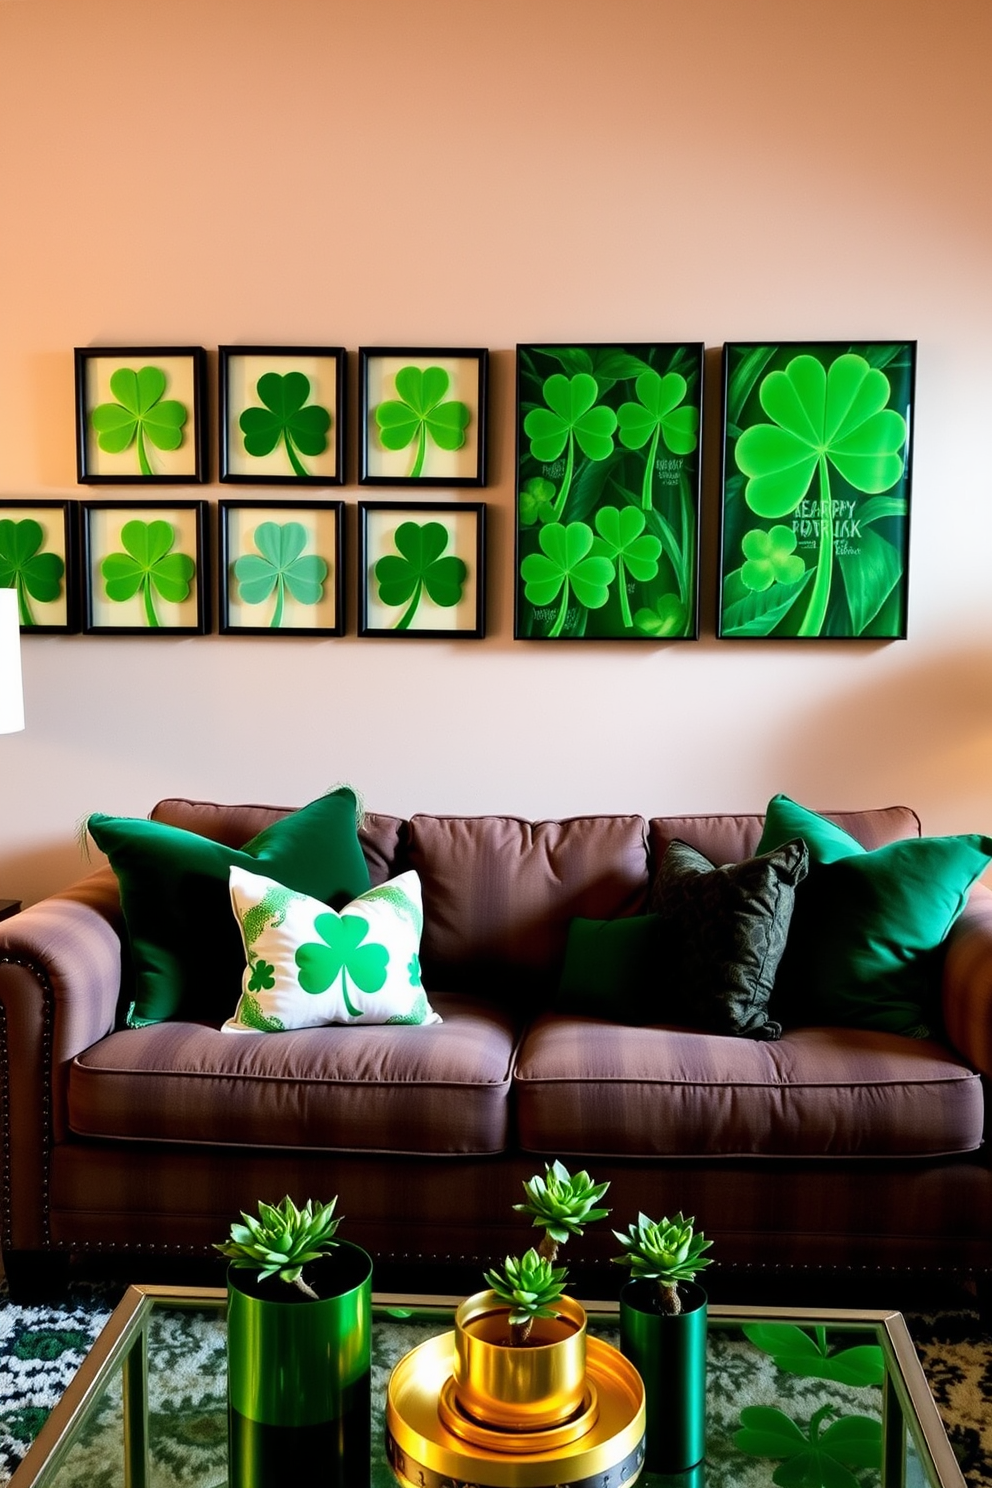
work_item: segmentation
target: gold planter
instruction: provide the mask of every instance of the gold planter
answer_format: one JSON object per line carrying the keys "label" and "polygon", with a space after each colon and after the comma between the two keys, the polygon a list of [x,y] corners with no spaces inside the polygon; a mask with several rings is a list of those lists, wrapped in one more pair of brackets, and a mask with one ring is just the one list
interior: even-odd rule
{"label": "gold planter", "polygon": [[508,1306],[491,1290],[469,1296],[456,1311],[453,1392],[463,1413],[486,1426],[519,1432],[536,1431],[557,1427],[590,1410],[586,1377],[586,1314],[580,1303],[564,1296],[556,1305],[556,1317],[536,1320],[526,1346],[509,1345]]}

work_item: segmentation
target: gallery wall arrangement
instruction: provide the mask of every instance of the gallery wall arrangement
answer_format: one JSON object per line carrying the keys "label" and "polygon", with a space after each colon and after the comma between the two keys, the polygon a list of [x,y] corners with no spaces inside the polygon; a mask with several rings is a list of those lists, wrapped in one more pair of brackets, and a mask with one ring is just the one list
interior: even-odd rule
{"label": "gallery wall arrangement", "polygon": [[[75,422],[78,482],[132,487],[117,500],[0,498],[0,587],[16,588],[22,632],[36,634],[203,635],[212,629],[214,586],[221,635],[338,637],[345,634],[346,503],[286,493],[248,500],[144,499],[138,488],[209,481],[205,348],[132,346],[75,349]],[[716,637],[726,640],[900,639],[906,636],[916,342],[726,342],[722,361],[720,511]],[[704,346],[701,342],[545,343],[517,344],[515,402],[514,639],[525,641],[698,640]],[[356,441],[359,485],[402,489],[405,499],[356,502],[357,635],[377,638],[482,639],[486,633],[486,504],[419,499],[414,488],[476,488],[487,485],[488,350],[484,348],[360,347]],[[339,346],[237,346],[218,347],[218,461],[220,482],[280,488],[345,484],[348,352]]]}

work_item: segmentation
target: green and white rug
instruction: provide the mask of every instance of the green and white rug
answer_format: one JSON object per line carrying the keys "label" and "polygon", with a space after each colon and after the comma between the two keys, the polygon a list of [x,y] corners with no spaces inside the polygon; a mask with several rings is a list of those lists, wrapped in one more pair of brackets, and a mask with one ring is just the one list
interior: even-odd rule
{"label": "green and white rug", "polygon": [[[150,1353],[156,1362],[149,1383],[151,1488],[217,1488],[226,1482],[225,1340],[221,1313],[166,1311],[155,1321]],[[11,1304],[0,1292],[0,1485],[6,1483],[122,1294],[121,1287],[78,1285],[62,1306],[28,1307]],[[824,1428],[843,1417],[878,1418],[878,1391],[816,1378],[783,1375],[771,1356],[755,1367],[754,1352],[739,1336],[714,1332],[711,1337],[710,1414],[728,1448],[707,1459],[706,1488],[796,1483],[799,1464],[758,1455],[746,1460],[729,1446],[741,1425],[741,1411],[774,1402],[805,1433],[814,1417],[821,1417]],[[959,1310],[907,1319],[969,1488],[992,1488],[992,1339],[981,1331],[975,1313]],[[117,1481],[112,1444],[120,1440],[120,1393],[107,1396],[86,1439],[75,1446],[60,1483],[67,1488],[109,1488]],[[377,1328],[373,1358],[373,1399],[382,1400],[390,1371],[401,1354],[438,1330],[436,1325],[410,1322]],[[393,1480],[383,1459],[381,1407],[373,1419],[374,1463],[371,1488],[392,1488]],[[878,1480],[878,1473],[828,1464],[829,1482],[863,1488]],[[823,1480],[816,1468],[810,1482]]]}

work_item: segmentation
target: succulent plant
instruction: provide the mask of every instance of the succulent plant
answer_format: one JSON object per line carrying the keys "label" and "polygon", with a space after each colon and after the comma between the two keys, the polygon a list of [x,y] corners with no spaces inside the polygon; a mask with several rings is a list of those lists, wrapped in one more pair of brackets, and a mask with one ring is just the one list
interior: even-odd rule
{"label": "succulent plant", "polygon": [[516,1211],[531,1215],[534,1226],[545,1230],[539,1248],[540,1254],[552,1263],[556,1257],[558,1246],[567,1241],[570,1236],[581,1236],[586,1224],[606,1217],[610,1211],[596,1206],[609,1187],[609,1182],[594,1184],[587,1172],[582,1171],[572,1176],[560,1161],[555,1160],[553,1164],[545,1164],[545,1176],[537,1175],[523,1184],[527,1201],[513,1206]]}
{"label": "succulent plant", "polygon": [[235,1268],[257,1270],[260,1281],[274,1276],[296,1287],[312,1299],[318,1294],[301,1276],[303,1266],[331,1252],[338,1243],[333,1237],[340,1222],[333,1214],[337,1198],[324,1205],[308,1199],[302,1209],[298,1209],[288,1194],[277,1207],[259,1201],[259,1218],[255,1219],[242,1211],[243,1224],[232,1223],[229,1241],[214,1246]]}
{"label": "succulent plant", "polygon": [[509,1320],[511,1331],[511,1341],[516,1344],[524,1343],[530,1332],[534,1319],[555,1316],[553,1304],[559,1301],[563,1294],[567,1268],[555,1267],[532,1247],[520,1258],[507,1256],[502,1271],[495,1269],[485,1272],[485,1279],[495,1294],[510,1307]]}
{"label": "succulent plant", "polygon": [[656,1223],[640,1212],[636,1223],[629,1224],[627,1234],[613,1231],[623,1250],[623,1254],[613,1258],[615,1263],[629,1268],[633,1280],[657,1281],[660,1308],[674,1315],[682,1311],[677,1283],[692,1280],[698,1271],[711,1264],[711,1258],[702,1258],[702,1252],[710,1247],[712,1242],[706,1241],[702,1232],[694,1233],[694,1220],[679,1212],[672,1219],[666,1218]]}

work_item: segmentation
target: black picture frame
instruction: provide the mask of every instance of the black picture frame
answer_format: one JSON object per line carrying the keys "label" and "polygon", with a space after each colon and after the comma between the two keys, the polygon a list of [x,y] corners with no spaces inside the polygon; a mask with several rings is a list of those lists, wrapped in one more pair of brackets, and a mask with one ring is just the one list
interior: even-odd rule
{"label": "black picture frame", "polygon": [[[8,498],[0,498],[0,583],[17,590],[21,635],[73,634],[79,631],[79,580],[77,503],[66,499]],[[23,523],[34,523],[34,529],[25,533]],[[6,522],[14,525],[9,531],[5,526]]]}
{"label": "black picture frame", "polygon": [[697,342],[578,342],[517,345],[514,639],[537,642],[618,641],[655,644],[699,639],[699,550],[704,344]]}
{"label": "black picture frame", "polygon": [[[201,500],[145,501],[137,500],[82,501],[81,525],[83,632],[89,635],[187,636],[207,634],[211,629],[208,502]],[[111,555],[122,559],[116,576],[107,576],[102,565]],[[143,523],[148,531],[125,535],[124,529],[131,522]],[[186,574],[186,566],[165,560],[179,557],[192,558],[193,570]],[[153,523],[165,523],[174,530],[172,536],[151,530]],[[108,586],[112,579],[128,592],[114,598]],[[184,598],[171,597],[184,583],[188,589]],[[116,604],[122,605],[119,622],[114,614]],[[161,623],[163,613],[172,623]],[[184,545],[177,552],[177,541]]]}
{"label": "black picture frame", "polygon": [[[221,500],[218,504],[219,540],[218,592],[220,633],[275,637],[294,636],[338,637],[345,633],[344,602],[345,547],[344,502],[315,500],[278,502]],[[278,546],[286,537],[258,540],[258,531],[267,521],[283,527],[292,522],[305,530],[306,543],[284,567]],[[234,568],[241,558],[255,558],[257,574],[240,579]],[[299,624],[308,607],[314,611],[313,619],[324,623]],[[314,575],[314,558],[324,561],[325,574]],[[246,589],[253,581],[258,598],[246,598]],[[290,538],[288,552],[295,546],[296,537]],[[316,586],[321,593],[309,599]],[[247,546],[254,540],[255,552]],[[261,616],[271,616],[266,624]]]}
{"label": "black picture frame", "polygon": [[[435,639],[482,639],[485,634],[486,505],[480,502],[447,502],[359,501],[358,506],[358,636]],[[382,598],[383,575],[376,570],[384,557],[393,560],[395,570],[405,564],[410,573],[394,575],[391,583],[402,598]],[[421,530],[416,552],[396,534],[407,524]],[[437,547],[438,534],[424,530],[437,525],[445,529],[444,547]],[[468,585],[452,605],[441,598]],[[460,558],[464,574],[459,576],[448,559]],[[428,571],[436,565],[434,593]]]}
{"label": "black picture frame", "polygon": [[[321,346],[220,346],[218,352],[219,473],[221,482],[266,485],[339,485],[344,483],[345,437],[347,410],[347,353],[344,348]],[[304,400],[291,415],[270,408],[258,388],[260,379],[271,373],[280,378],[298,375],[308,380]],[[258,427],[246,430],[241,420],[254,413]],[[312,415],[318,410],[329,418],[326,426]],[[248,448],[249,437],[262,446],[257,452]],[[297,401],[295,391],[289,403]]]}
{"label": "black picture frame", "polygon": [[722,357],[723,389],[719,571],[717,637],[732,640],[899,640],[907,635],[916,341],[808,341],[726,343]]}
{"label": "black picture frame", "polygon": [[[206,354],[202,346],[133,347],[75,348],[75,378],[77,477],[80,484],[130,485],[203,483],[207,478]],[[131,373],[128,389],[110,387],[111,379],[124,372]],[[103,409],[109,422],[101,431],[94,427],[94,414]],[[169,417],[154,421],[145,416],[155,408],[169,409]],[[174,405],[184,410],[180,420]]]}
{"label": "black picture frame", "polygon": [[[487,483],[488,350],[484,348],[430,348],[364,347],[359,349],[359,484],[373,486],[481,487]],[[379,411],[388,405],[397,412],[409,407],[412,416],[391,426],[391,440],[405,441],[384,446]],[[414,390],[396,386],[396,379],[409,372],[416,382]],[[431,424],[427,415],[440,408],[449,408],[450,416]],[[429,407],[418,418],[409,399],[410,395]],[[467,409],[464,423],[456,410]],[[460,433],[462,443],[450,444]]]}

